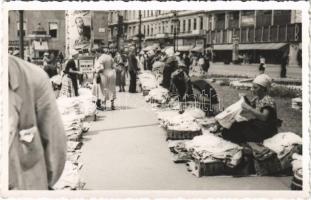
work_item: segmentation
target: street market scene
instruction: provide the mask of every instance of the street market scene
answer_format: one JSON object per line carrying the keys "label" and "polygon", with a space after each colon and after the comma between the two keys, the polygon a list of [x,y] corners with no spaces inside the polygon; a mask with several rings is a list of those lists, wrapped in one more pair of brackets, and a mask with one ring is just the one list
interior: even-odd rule
{"label": "street market scene", "polygon": [[300,10],[111,10],[103,11],[72,10],[24,10],[9,12],[9,117],[10,121],[9,190],[32,190],[36,189],[57,190],[303,190],[302,150],[303,144],[302,113],[302,18]]}

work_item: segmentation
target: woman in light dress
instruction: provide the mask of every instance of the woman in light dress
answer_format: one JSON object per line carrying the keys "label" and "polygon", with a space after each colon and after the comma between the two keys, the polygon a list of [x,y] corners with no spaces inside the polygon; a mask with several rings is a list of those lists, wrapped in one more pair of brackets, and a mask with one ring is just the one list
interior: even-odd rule
{"label": "woman in light dress", "polygon": [[116,98],[116,72],[114,68],[113,67],[113,59],[110,55],[103,53],[97,60],[95,64],[95,69],[98,74],[99,72],[100,80],[100,86],[104,99],[104,108],[106,105],[106,101],[111,101],[111,110],[115,110],[114,101]]}

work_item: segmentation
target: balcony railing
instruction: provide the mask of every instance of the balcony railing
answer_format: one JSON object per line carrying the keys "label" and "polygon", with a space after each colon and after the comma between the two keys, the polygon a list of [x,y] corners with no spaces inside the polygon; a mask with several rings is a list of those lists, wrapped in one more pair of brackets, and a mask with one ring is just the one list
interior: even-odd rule
{"label": "balcony railing", "polygon": [[207,31],[206,38],[208,44],[228,44],[232,43],[232,38],[239,38],[239,43],[250,43],[273,42],[301,42],[302,32],[301,23],[292,24],[284,25],[256,27],[257,28],[251,27],[233,29],[217,30],[211,31]]}

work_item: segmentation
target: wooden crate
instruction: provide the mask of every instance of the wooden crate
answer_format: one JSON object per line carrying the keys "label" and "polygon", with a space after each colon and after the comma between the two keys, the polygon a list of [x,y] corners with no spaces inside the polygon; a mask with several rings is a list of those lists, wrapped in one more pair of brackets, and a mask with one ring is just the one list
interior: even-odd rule
{"label": "wooden crate", "polygon": [[226,173],[225,166],[225,165],[223,162],[219,161],[213,161],[206,163],[204,163],[196,159],[193,159],[195,160],[189,162],[188,165],[188,171],[191,171],[192,174],[198,177],[206,176],[210,176],[223,175]]}
{"label": "wooden crate", "polygon": [[193,139],[195,136],[202,135],[202,131],[201,130],[195,131],[179,131],[167,129],[167,135],[166,140],[176,140]]}

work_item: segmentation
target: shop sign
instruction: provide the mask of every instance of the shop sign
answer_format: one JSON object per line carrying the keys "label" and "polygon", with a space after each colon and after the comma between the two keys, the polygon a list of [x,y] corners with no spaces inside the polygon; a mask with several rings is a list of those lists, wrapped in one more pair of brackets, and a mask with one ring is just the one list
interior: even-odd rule
{"label": "shop sign", "polygon": [[92,73],[93,71],[94,61],[90,59],[81,59],[80,61],[79,59],[79,63],[80,71],[83,73]]}

